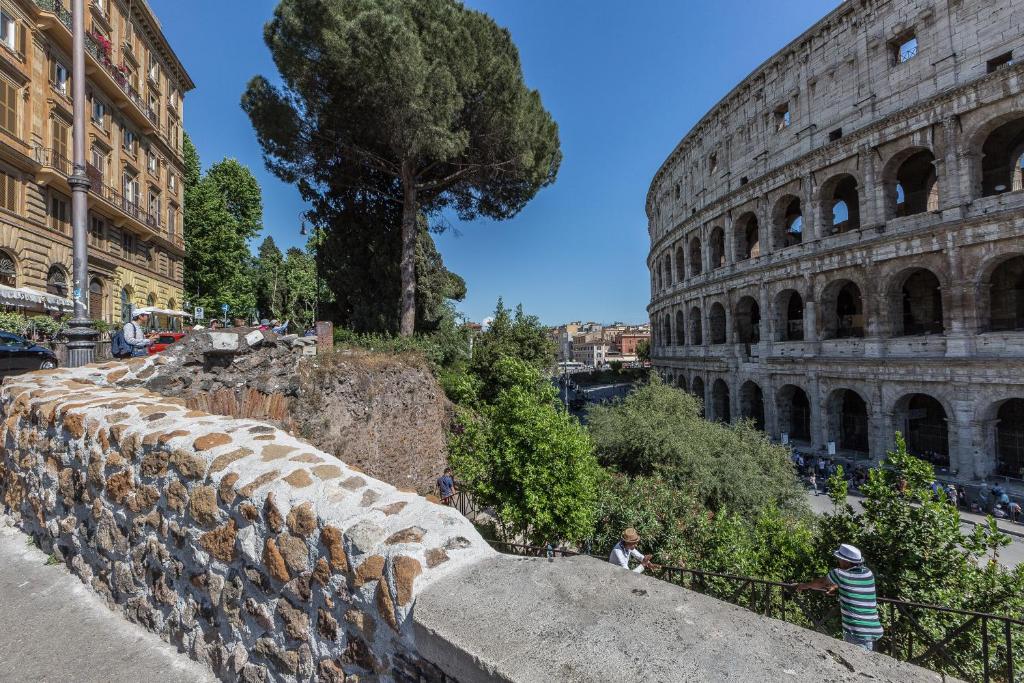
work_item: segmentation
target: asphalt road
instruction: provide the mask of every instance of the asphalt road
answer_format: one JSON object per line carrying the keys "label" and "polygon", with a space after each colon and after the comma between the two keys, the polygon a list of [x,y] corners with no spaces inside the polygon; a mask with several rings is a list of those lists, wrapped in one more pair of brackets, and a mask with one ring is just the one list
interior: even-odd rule
{"label": "asphalt road", "polygon": [[28,543],[28,537],[16,529],[6,526],[0,517],[0,634],[0,682],[61,683],[212,683],[216,680],[212,673],[151,633],[107,608],[100,598],[62,565],[46,565],[47,555]]}
{"label": "asphalt road", "polygon": [[[1012,568],[1024,562],[1024,539],[1010,534],[1011,544],[1000,550],[1000,563],[1008,568]],[[824,494],[814,496],[809,490],[807,496],[812,509],[819,514],[833,511],[832,501]],[[863,511],[858,498],[851,495],[848,500],[857,512]],[[973,525],[969,522],[962,522],[962,527],[966,534],[972,531]],[[1007,521],[1002,521],[1000,526],[1007,525],[1018,528],[1024,535],[1024,525],[1014,525]],[[968,518],[965,513],[961,513],[961,520]],[[979,516],[970,516],[975,517],[982,518]]]}

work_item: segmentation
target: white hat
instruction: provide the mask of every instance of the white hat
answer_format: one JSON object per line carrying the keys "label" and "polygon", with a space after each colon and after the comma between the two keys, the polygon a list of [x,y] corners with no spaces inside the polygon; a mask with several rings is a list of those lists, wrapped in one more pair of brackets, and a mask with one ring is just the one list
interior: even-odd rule
{"label": "white hat", "polygon": [[834,551],[833,556],[838,559],[855,564],[859,564],[863,563],[863,557],[861,551],[857,548],[848,544],[842,544]]}

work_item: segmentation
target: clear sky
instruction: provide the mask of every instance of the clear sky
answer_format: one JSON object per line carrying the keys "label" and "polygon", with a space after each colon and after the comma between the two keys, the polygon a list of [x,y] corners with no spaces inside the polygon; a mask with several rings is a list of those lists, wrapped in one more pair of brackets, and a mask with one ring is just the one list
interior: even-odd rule
{"label": "clear sky", "polygon": [[[458,308],[476,321],[488,316],[499,296],[554,324],[574,319],[637,322],[645,320],[650,282],[645,261],[649,245],[643,202],[652,176],[680,139],[701,116],[755,67],[840,3],[836,0],[702,0],[654,0],[631,2],[604,0],[468,0],[467,5],[484,11],[509,30],[519,48],[528,85],[537,89],[559,125],[564,158],[556,184],[543,190],[516,218],[502,222],[452,223],[452,230],[435,238],[449,268],[466,278],[469,296]],[[185,100],[185,123],[205,166],[227,155],[252,167],[264,190],[265,230],[282,248],[301,244],[298,215],[305,208],[296,190],[265,171],[259,145],[238,101],[249,78],[258,73],[276,79],[276,71],[261,37],[277,0],[149,0],[168,38],[198,86]]]}

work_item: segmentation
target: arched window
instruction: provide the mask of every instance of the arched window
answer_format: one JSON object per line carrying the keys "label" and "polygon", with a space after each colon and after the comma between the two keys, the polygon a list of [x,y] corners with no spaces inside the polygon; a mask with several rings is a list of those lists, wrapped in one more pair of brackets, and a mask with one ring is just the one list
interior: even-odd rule
{"label": "arched window", "polygon": [[104,320],[103,307],[103,285],[101,280],[97,278],[91,278],[89,288],[89,302],[88,300],[89,310],[88,315],[95,320]]}
{"label": "arched window", "polygon": [[52,265],[49,270],[47,276],[47,285],[46,289],[47,293],[63,298],[67,298],[68,292],[67,275],[63,268],[58,265]]}
{"label": "arched window", "polygon": [[1024,256],[1017,256],[1003,262],[993,271],[989,281],[990,323],[989,327],[993,331],[1011,331],[1024,329]]}
{"label": "arched window", "polygon": [[805,391],[794,385],[785,385],[778,391],[777,400],[780,433],[786,433],[790,441],[802,442],[807,443],[811,441],[811,415],[810,402]]}
{"label": "arched window", "polygon": [[679,283],[686,279],[685,269],[684,250],[682,244],[675,249],[675,261],[676,279]]}
{"label": "arched window", "polygon": [[699,238],[695,237],[690,241],[690,272],[691,276],[696,276],[702,274],[702,268],[701,245]]}
{"label": "arched window", "polygon": [[784,248],[802,243],[803,223],[800,198],[788,195],[779,200],[774,211],[774,237],[777,248]]}
{"label": "arched window", "polygon": [[671,321],[671,316],[666,313],[663,319],[663,346],[672,346],[673,344]]}
{"label": "arched window", "polygon": [[830,428],[829,435],[830,440],[835,441],[839,449],[849,451],[866,454],[869,450],[869,425],[867,405],[861,396],[852,390],[841,389],[834,392],[830,397],[828,403]]}
{"label": "arched window", "polygon": [[673,283],[673,277],[671,257],[670,253],[665,255],[663,265],[665,280],[665,287],[671,287]]}
{"label": "arched window", "polygon": [[687,391],[687,383],[686,378],[684,374],[680,374],[677,378],[677,387],[683,391]]}
{"label": "arched window", "polygon": [[864,337],[865,328],[863,301],[859,287],[847,279],[830,284],[825,290],[823,297],[823,339],[838,339]]}
{"label": "arched window", "polygon": [[0,285],[11,287],[17,287],[17,271],[14,259],[6,252],[0,250]]}
{"label": "arched window", "polygon": [[752,381],[747,381],[742,386],[740,392],[740,402],[741,416],[746,419],[752,419],[757,429],[764,431],[765,427],[765,419],[763,393],[759,385]]}
{"label": "arched window", "polygon": [[1003,124],[988,135],[982,147],[982,195],[987,196],[1024,189],[1024,116]]}
{"label": "arched window", "polygon": [[726,423],[731,422],[729,388],[725,381],[721,379],[716,379],[712,386],[712,407],[713,419],[719,422]]}
{"label": "arched window", "polygon": [[779,325],[779,337],[781,341],[804,341],[804,307],[801,295],[794,290],[785,290],[778,297]]}
{"label": "arched window", "polygon": [[694,307],[690,309],[689,318],[689,337],[691,345],[699,346],[703,344],[702,333],[701,313],[699,308]]}
{"label": "arched window", "polygon": [[908,452],[937,466],[944,467],[949,465],[948,427],[946,412],[939,401],[927,394],[911,394],[900,399],[895,406],[898,427],[904,435]]}
{"label": "arched window", "polygon": [[710,269],[713,270],[724,266],[726,262],[725,241],[724,230],[720,227],[714,227],[710,236]]}
{"label": "arched window", "polygon": [[844,174],[827,182],[822,188],[823,208],[822,223],[825,233],[843,233],[859,229],[859,198],[857,181],[852,175]]}
{"label": "arched window", "polygon": [[760,311],[758,303],[749,295],[740,299],[736,306],[735,319],[737,342],[745,344],[757,344],[760,340]]}
{"label": "arched window", "polygon": [[675,314],[676,336],[676,342],[678,346],[683,346],[686,344],[685,337],[685,315],[682,310],[678,310]]}
{"label": "arched window", "polygon": [[931,272],[924,268],[913,272],[905,279],[900,291],[901,308],[900,315],[896,322],[898,326],[894,332],[898,335],[942,334],[944,328],[941,289],[938,278]]}
{"label": "arched window", "polygon": [[745,214],[737,221],[735,230],[736,248],[736,261],[754,258],[760,255],[759,228],[756,216],[752,213]]}
{"label": "arched window", "polygon": [[934,155],[928,150],[921,150],[912,154],[903,161],[896,170],[894,176],[889,182],[889,189],[891,206],[890,215],[906,216],[938,210],[938,189]]}
{"label": "arched window", "polygon": [[127,288],[122,288],[120,298],[121,318],[123,323],[130,322],[132,311],[131,296]]}
{"label": "arched window", "polygon": [[1000,405],[996,415],[996,430],[997,474],[1018,478],[1024,478],[1024,398],[1011,398]]}
{"label": "arched window", "polygon": [[725,344],[727,339],[726,328],[726,313],[722,304],[716,302],[711,307],[709,314],[709,322],[710,344]]}

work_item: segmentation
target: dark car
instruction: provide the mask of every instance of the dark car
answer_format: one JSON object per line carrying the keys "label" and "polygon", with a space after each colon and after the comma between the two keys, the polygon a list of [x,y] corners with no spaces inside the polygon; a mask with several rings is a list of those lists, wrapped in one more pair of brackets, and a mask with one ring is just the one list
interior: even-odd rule
{"label": "dark car", "polygon": [[58,367],[58,361],[53,351],[23,337],[16,334],[5,332],[0,332],[0,374],[5,375],[43,369],[52,369]]}

